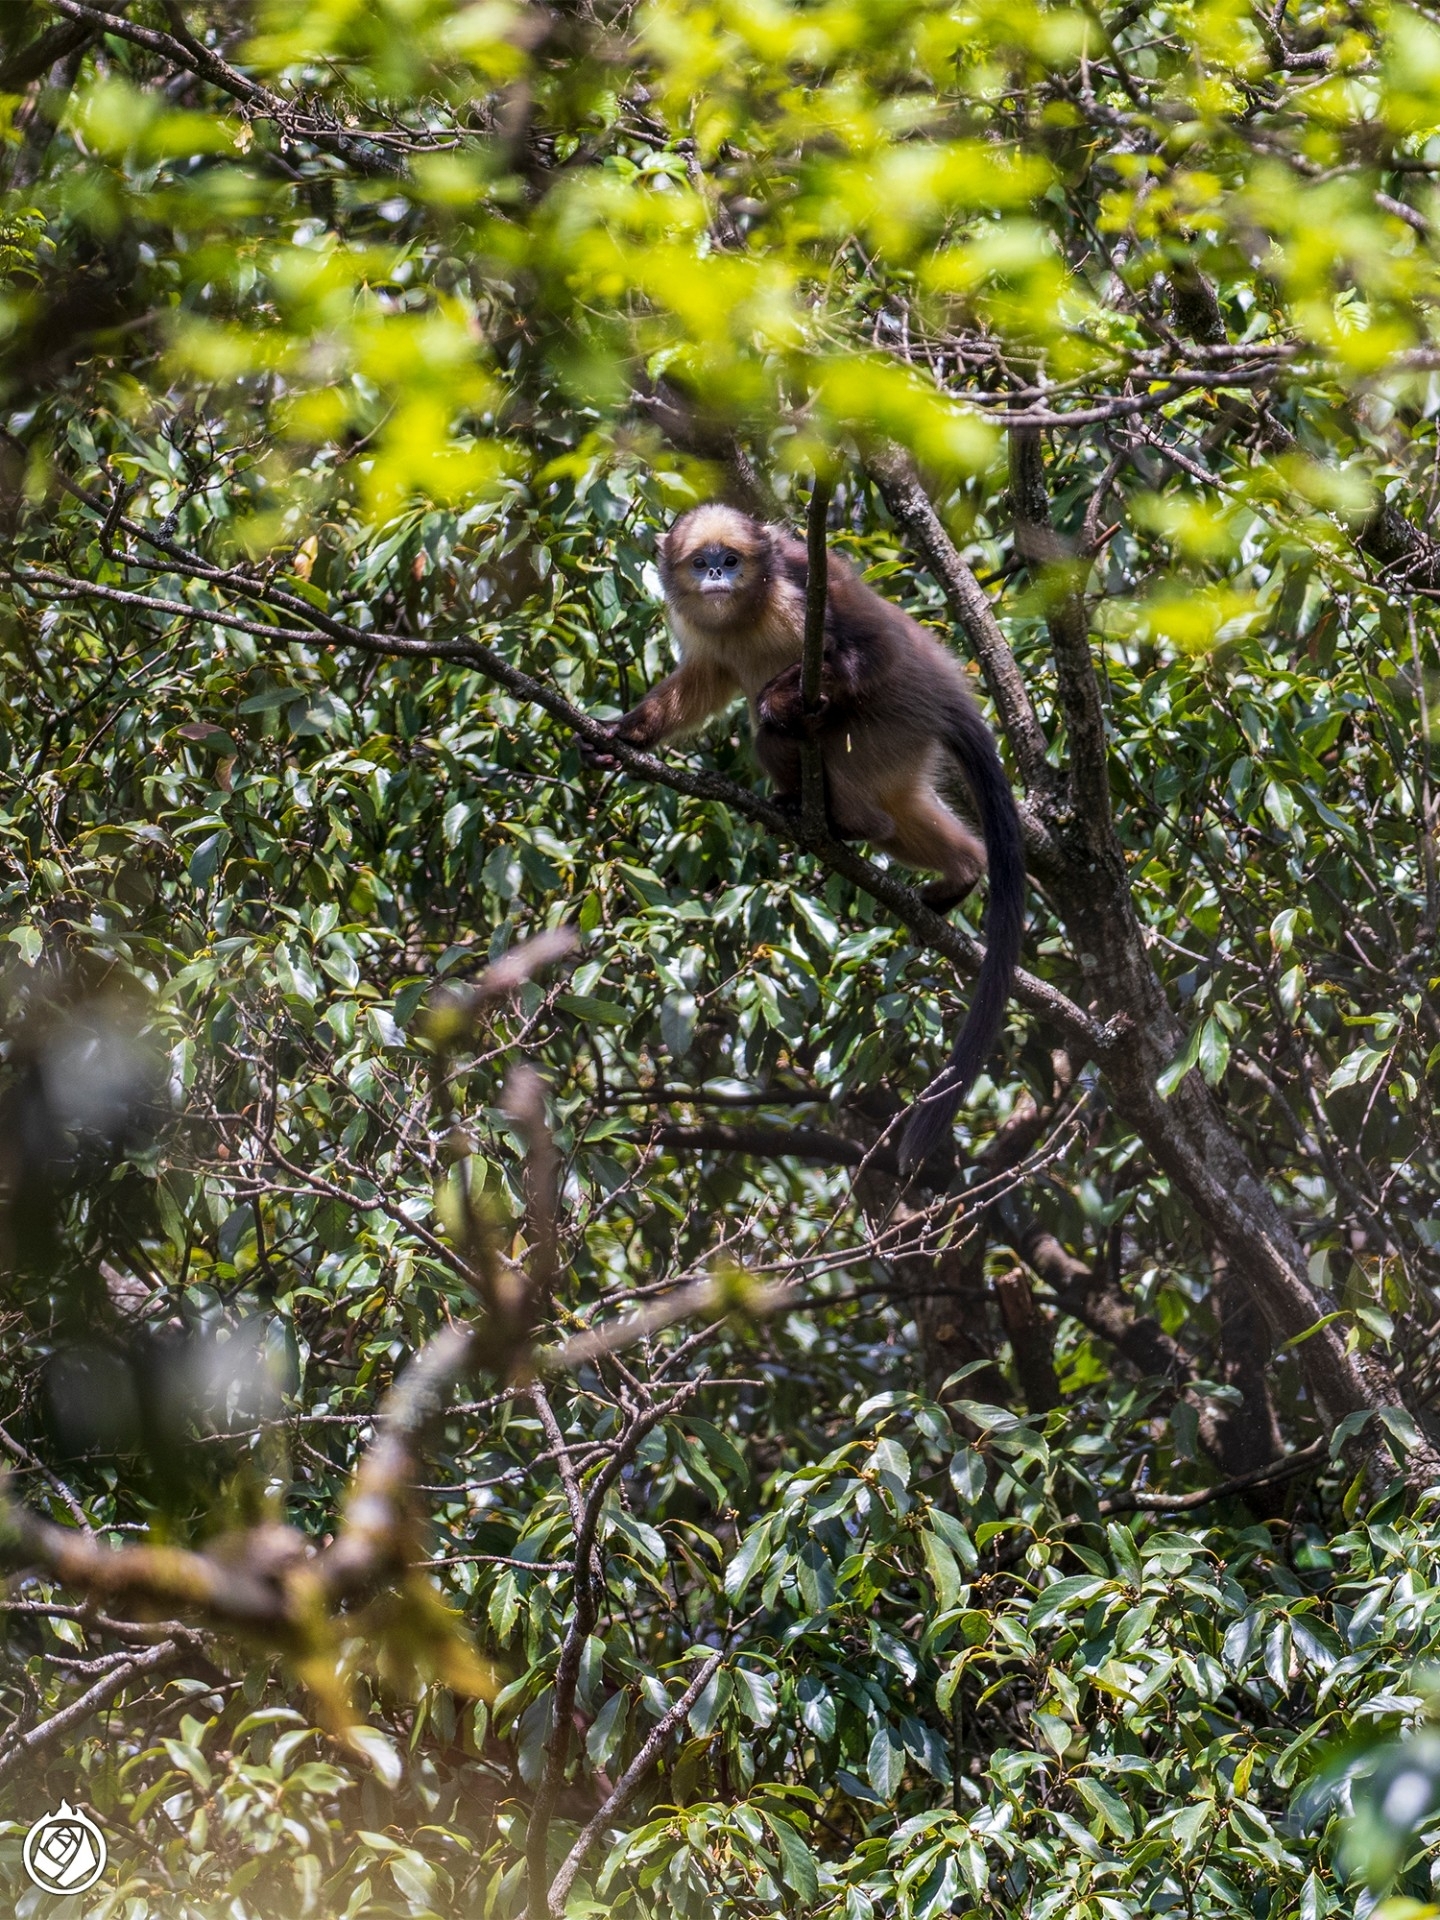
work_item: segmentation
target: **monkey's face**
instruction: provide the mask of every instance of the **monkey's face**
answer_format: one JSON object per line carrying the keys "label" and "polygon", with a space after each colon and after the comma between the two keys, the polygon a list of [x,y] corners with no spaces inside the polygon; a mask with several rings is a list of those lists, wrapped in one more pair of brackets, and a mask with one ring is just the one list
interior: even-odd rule
{"label": "monkey's face", "polygon": [[768,577],[769,542],[768,530],[728,507],[708,506],[693,510],[674,525],[661,545],[660,563],[668,600],[687,622],[710,629],[723,629],[746,617],[762,599]]}

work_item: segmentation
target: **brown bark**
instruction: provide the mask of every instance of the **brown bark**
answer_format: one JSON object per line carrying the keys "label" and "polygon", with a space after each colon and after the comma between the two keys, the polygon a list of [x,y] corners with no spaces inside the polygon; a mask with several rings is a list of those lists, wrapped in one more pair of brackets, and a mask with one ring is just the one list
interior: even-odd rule
{"label": "brown bark", "polygon": [[1009,1339],[1015,1370],[1027,1410],[1032,1413],[1046,1413],[1060,1404],[1060,1394],[1047,1322],[1036,1301],[1028,1277],[1018,1267],[995,1277],[994,1290]]}
{"label": "brown bark", "polygon": [[[920,1342],[920,1358],[925,1390],[935,1399],[962,1397],[1004,1407],[1011,1398],[1011,1389],[997,1361],[984,1296],[984,1238],[980,1237],[935,1256],[910,1255],[896,1262],[896,1269],[915,1290],[914,1315]],[[953,1374],[980,1363],[950,1396],[943,1393],[944,1384]]]}
{"label": "brown bark", "polygon": [[25,93],[12,124],[20,136],[18,143],[0,151],[0,187],[22,192],[34,185],[43,168],[48,148],[93,36],[90,28],[69,23],[63,35],[47,36],[7,58],[4,72],[18,76],[14,85],[6,88],[0,75],[0,91],[21,91]]}
{"label": "brown bark", "polygon": [[1273,1357],[1273,1341],[1247,1289],[1237,1282],[1223,1254],[1217,1251],[1213,1258],[1215,1307],[1219,1323],[1220,1376],[1238,1395],[1238,1403],[1222,1408],[1218,1414],[1227,1460],[1233,1472],[1242,1473],[1266,1466],[1283,1452],[1284,1445],[1269,1388],[1269,1371]]}
{"label": "brown bark", "polygon": [[1059,1309],[1109,1343],[1142,1376],[1167,1379],[1195,1412],[1199,1442],[1207,1455],[1228,1477],[1252,1473],[1272,1456],[1258,1457],[1227,1409],[1195,1389],[1196,1366],[1184,1348],[1151,1319],[1138,1313],[1116,1283],[1070,1253],[1048,1229],[1032,1221],[1015,1224],[1010,1237],[1017,1253],[1050,1288]]}

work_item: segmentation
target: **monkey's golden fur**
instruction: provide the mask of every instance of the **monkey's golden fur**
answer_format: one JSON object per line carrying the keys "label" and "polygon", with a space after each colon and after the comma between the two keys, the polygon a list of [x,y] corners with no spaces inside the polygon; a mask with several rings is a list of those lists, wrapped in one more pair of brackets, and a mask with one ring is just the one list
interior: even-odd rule
{"label": "monkey's golden fur", "polygon": [[[661,541],[659,565],[681,664],[616,724],[616,738],[647,747],[695,730],[740,693],[748,702],[758,757],[783,803],[798,804],[803,742],[819,742],[831,828],[840,837],[868,839],[907,865],[939,873],[923,896],[941,912],[963,900],[989,864],[988,948],[972,1007],[947,1068],[913,1110],[901,1146],[902,1163],[916,1167],[938,1146],[999,1031],[1023,931],[1023,865],[1018,816],[990,733],[975,706],[959,663],[905,612],[878,596],[836,555],[828,559],[824,660],[818,709],[805,713],[800,686],[808,563],[803,543],[722,504],[708,504],[683,515]],[[970,790],[985,838],[984,845],[941,797],[941,784],[958,769]]]}

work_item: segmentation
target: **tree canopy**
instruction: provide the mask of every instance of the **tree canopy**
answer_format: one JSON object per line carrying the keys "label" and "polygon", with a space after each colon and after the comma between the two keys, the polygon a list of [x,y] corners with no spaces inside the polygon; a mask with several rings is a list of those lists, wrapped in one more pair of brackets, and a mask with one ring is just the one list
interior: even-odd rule
{"label": "tree canopy", "polygon": [[[1437,830],[1440,13],[1324,0],[963,0],[252,0],[7,0],[0,12],[0,1267],[0,1553],[0,1874],[24,1917],[45,1908],[21,1857],[30,1822],[66,1800],[102,1827],[109,1865],[71,1910],[101,1917],[516,1916],[1281,1920],[1431,1914],[1440,1781],[1428,1666],[1440,1646]],[[896,865],[784,814],[764,792],[738,710],[678,750],[581,755],[669,664],[654,544],[677,510],[717,495],[796,529],[825,509],[831,546],[960,652],[1015,781],[1030,868],[1029,931],[1006,1034],[945,1156],[901,1182],[893,1122],[943,1062],[984,941],[983,894],[941,920]]]}

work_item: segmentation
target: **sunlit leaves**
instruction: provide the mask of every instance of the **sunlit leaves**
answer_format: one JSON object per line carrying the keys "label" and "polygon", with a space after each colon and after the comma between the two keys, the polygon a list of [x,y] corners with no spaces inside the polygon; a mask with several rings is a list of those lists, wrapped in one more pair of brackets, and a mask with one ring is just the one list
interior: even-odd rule
{"label": "sunlit leaves", "polygon": [[[515,1913],[577,1578],[595,1579],[552,1852],[571,1842],[713,1652],[722,1662],[571,1891],[575,1917],[1082,1915],[1319,1920],[1342,1901],[1333,1848],[1325,1742],[1422,1712],[1413,1663],[1433,1655],[1433,1522],[1378,1509],[1364,1470],[1282,1482],[1283,1521],[1231,1502],[1149,1516],[1135,1503],[1206,1488],[1215,1429],[1240,1419],[1227,1295],[1208,1235],[1123,1123],[1096,1062],[1075,1062],[1074,1126],[1009,1175],[987,1261],[969,1211],[933,1262],[877,1252],[869,1170],[730,1144],[749,1123],[857,1142],[944,1057],[966,990],[869,901],[721,804],[584,767],[564,726],[446,655],[469,637],[610,718],[672,664],[652,563],[673,509],[719,484],[728,427],[793,522],[817,462],[836,470],[835,545],[953,645],[954,620],[862,472],[877,439],[905,442],[1015,653],[1058,781],[1069,764],[1042,585],[1016,546],[999,413],[1077,417],[1043,434],[1056,528],[1083,596],[1130,900],[1174,1024],[1160,1097],[1221,1105],[1334,1295],[1351,1346],[1434,1368],[1412,1339],[1434,1278],[1434,809],[1424,745],[1437,724],[1433,616],[1405,557],[1362,545],[1382,504],[1422,533],[1433,516],[1434,35],[1428,21],[1234,5],[652,4],[623,19],[598,9],[303,0],[258,9],[247,41],[198,7],[186,22],[281,97],[272,117],[111,32],[87,49],[51,156],[4,212],[7,555],[17,568],[0,628],[0,843],[6,992],[21,1002],[67,968],[136,993],[169,1071],[169,1132],[75,1193],[42,1314],[6,1325],[7,1407],[32,1408],[77,1316],[273,1359],[285,1415],[206,1435],[204,1492],[165,1524],[209,1537],[270,1501],[319,1540],[387,1380],[431,1330],[474,1311],[465,1249],[519,1262],[536,1242],[504,1076],[521,1059],[543,1076],[562,1193],[556,1336],[734,1264],[736,1315],[598,1364],[551,1396],[580,1483],[605,1469],[633,1382],[664,1376],[691,1396],[627,1462],[578,1574],[570,1493],[525,1381],[488,1382],[436,1429],[415,1552],[505,1679],[491,1710],[374,1654],[368,1620],[346,1653],[372,1727],[366,1752],[321,1750],[258,1662],[123,1699],[52,1776],[102,1810],[148,1910]],[[1026,1418],[991,1288],[1035,1227],[1064,1246],[1084,1284],[1034,1290],[1064,1406]],[[1056,1032],[1017,1007],[962,1124],[963,1182],[987,1178],[989,1141],[1051,1087]],[[5,1710],[18,1727],[74,1698],[96,1621],[13,1612]],[[446,1032],[421,1007],[535,930],[580,928],[575,967]],[[236,580],[418,649],[407,661],[213,623]],[[138,1456],[68,1465],[96,1526],[154,1524],[153,1462]],[[1057,925],[1038,841],[1026,966],[1083,998],[1095,955]],[[1143,1381],[1099,1326],[1097,1301],[1185,1357]],[[754,781],[738,707],[675,756]],[[1289,1348],[1266,1365],[1287,1445],[1317,1431]],[[758,1323],[745,1304],[763,1282],[799,1283],[792,1308]],[[934,1391],[953,1336],[986,1375]],[[671,444],[662,401],[696,413]]]}

